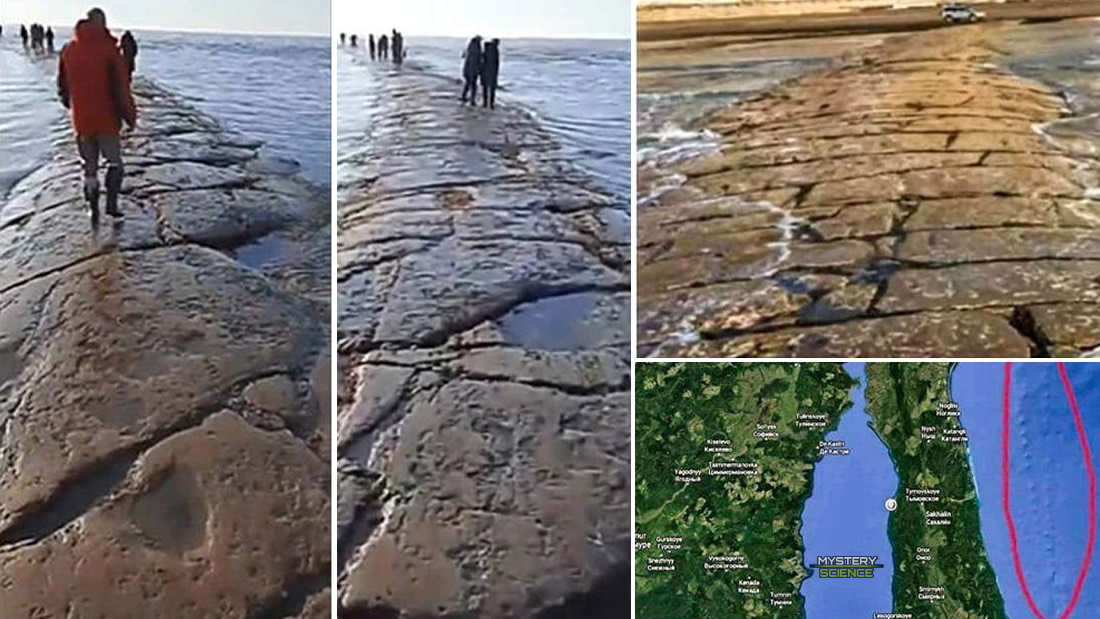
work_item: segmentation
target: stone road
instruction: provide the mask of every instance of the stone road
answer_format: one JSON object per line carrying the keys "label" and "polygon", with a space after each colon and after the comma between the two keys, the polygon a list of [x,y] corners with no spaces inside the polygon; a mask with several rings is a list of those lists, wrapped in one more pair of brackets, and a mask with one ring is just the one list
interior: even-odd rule
{"label": "stone road", "polygon": [[958,357],[1077,356],[1100,347],[1100,209],[1097,146],[1059,129],[1070,110],[1058,92],[998,68],[997,25],[950,28],[900,37],[711,114],[705,124],[722,142],[718,152],[693,159],[678,170],[687,180],[639,216],[639,351],[644,356],[821,356]]}
{"label": "stone road", "polygon": [[165,91],[142,81],[135,86],[142,121],[124,143],[127,173],[121,207],[127,216],[120,225],[107,218],[94,230],[80,198],[81,175],[72,143],[59,144],[54,159],[18,184],[0,209],[0,558],[0,613],[5,617],[328,618],[329,530],[327,300],[328,259],[311,267],[295,251],[252,268],[234,259],[234,251],[272,233],[295,236],[317,211],[328,212],[325,199],[295,177],[277,174],[257,154],[258,145],[230,134]]}
{"label": "stone road", "polygon": [[629,425],[629,205],[616,203],[561,158],[554,142],[529,115],[506,103],[494,112],[460,107],[456,84],[407,67],[401,72],[376,64],[378,122],[350,145],[338,164],[349,174],[339,187],[338,312],[341,387],[338,424],[340,617],[604,617],[629,613],[630,504]]}

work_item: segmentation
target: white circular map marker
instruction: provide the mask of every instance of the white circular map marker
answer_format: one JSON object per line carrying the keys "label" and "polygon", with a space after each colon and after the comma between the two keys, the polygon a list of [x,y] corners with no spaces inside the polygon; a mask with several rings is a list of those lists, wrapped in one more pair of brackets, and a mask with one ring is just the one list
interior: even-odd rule
{"label": "white circular map marker", "polygon": [[893,498],[888,498],[885,503],[885,507],[887,511],[892,512],[896,510],[897,506],[897,501]]}

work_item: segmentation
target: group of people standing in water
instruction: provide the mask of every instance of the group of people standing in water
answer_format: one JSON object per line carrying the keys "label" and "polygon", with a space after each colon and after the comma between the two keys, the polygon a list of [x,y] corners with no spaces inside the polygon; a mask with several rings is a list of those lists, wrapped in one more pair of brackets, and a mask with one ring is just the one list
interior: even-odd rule
{"label": "group of people standing in water", "polygon": [[471,104],[476,106],[477,100],[478,82],[481,81],[483,106],[491,109],[495,108],[495,96],[498,83],[500,60],[499,50],[500,40],[496,38],[483,43],[481,36],[475,36],[469,42],[463,55],[465,60],[463,69],[464,85],[461,100],[464,105],[467,101],[467,94]]}
{"label": "group of people standing in water", "polygon": [[29,30],[24,24],[20,28],[20,35],[22,42],[24,48],[32,50],[39,53],[54,53],[54,34],[51,27],[44,27],[40,24],[31,24]]}
{"label": "group of people standing in water", "polygon": [[[381,34],[376,41],[373,34],[368,34],[368,47],[371,60],[379,60],[384,61],[392,58],[393,62],[398,65],[402,64],[407,54],[402,33],[393,28],[391,35]],[[350,37],[350,46],[356,49],[359,45],[359,36],[353,33]],[[340,33],[341,46],[347,43],[347,33]]]}
{"label": "group of people standing in water", "polygon": [[[35,52],[52,54],[55,52],[54,45],[55,36],[52,27],[45,27],[40,24],[31,24],[29,28],[24,25],[20,26],[20,36],[24,48]],[[138,52],[137,43],[131,31],[125,31],[119,40],[118,51],[122,56],[129,74],[133,74],[136,64],[136,56]],[[4,30],[0,25],[0,37]]]}
{"label": "group of people standing in water", "polygon": [[[473,107],[477,105],[477,84],[481,81],[482,107],[496,109],[496,89],[500,71],[500,38],[482,42],[482,36],[473,36],[463,53],[462,75],[464,82],[462,89],[462,104],[469,100]],[[403,63],[407,54],[405,50],[405,37],[394,29],[392,36],[383,35],[378,37],[376,42],[373,34],[368,34],[366,44],[372,60],[385,60],[393,57],[395,65]],[[348,45],[350,39],[351,47],[359,47],[359,35],[340,32],[340,45]]]}
{"label": "group of people standing in water", "polygon": [[[464,61],[463,70],[464,84],[461,100],[464,105],[468,100],[471,105],[477,106],[478,84],[481,83],[482,106],[495,110],[495,97],[498,84],[500,61],[500,40],[496,38],[483,42],[482,36],[475,36],[469,42],[463,54]],[[373,34],[368,35],[367,45],[371,60],[386,60],[392,57],[394,64],[401,65],[407,54],[402,34],[395,29],[389,38],[385,33],[376,40]],[[359,48],[359,37],[355,34],[350,34],[350,47]],[[340,46],[348,45],[349,40],[348,33],[340,33]]]}

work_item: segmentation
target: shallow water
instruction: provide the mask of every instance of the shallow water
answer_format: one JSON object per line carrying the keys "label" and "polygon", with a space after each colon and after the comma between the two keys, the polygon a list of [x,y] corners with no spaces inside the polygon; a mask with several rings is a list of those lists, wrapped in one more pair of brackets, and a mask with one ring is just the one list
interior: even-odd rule
{"label": "shallow water", "polygon": [[1073,115],[1036,127],[1053,146],[1090,155],[1100,154],[1100,20],[1089,19],[1063,23],[1024,25],[1009,32],[1005,38],[1002,49],[1011,55],[1001,64],[1012,72],[1041,82],[1062,94]]}
{"label": "shallow water", "polygon": [[[136,31],[139,48],[137,73],[165,86],[202,111],[218,120],[227,128],[263,142],[262,156],[296,162],[309,182],[324,188],[330,184],[330,60],[328,38],[264,36]],[[0,40],[0,134],[0,195],[6,194],[12,184],[40,165],[51,153],[51,140],[66,139],[69,131],[63,108],[58,104],[53,85],[57,57],[29,58],[17,38],[9,35]],[[69,30],[55,28],[57,49],[69,39]]]}
{"label": "shallow water", "polygon": [[18,39],[8,36],[0,40],[0,114],[0,198],[6,195],[13,185],[37,168],[51,151],[51,143],[67,139],[70,131],[64,122],[64,109],[57,103],[52,79],[55,68],[54,61],[46,57],[31,58],[24,53]]}
{"label": "shallow water", "polygon": [[573,350],[598,349],[604,345],[607,334],[607,321],[593,319],[598,315],[610,313],[619,333],[627,333],[629,329],[629,313],[619,311],[606,293],[581,292],[546,298],[520,305],[514,310],[499,320],[502,338],[509,343],[540,350]]}
{"label": "shallow water", "polygon": [[[497,99],[500,105],[519,104],[534,112],[540,123],[555,136],[568,156],[602,188],[623,200],[630,199],[630,45],[627,41],[566,40],[502,40],[500,83]],[[369,133],[372,115],[377,111],[377,102],[373,97],[372,72],[364,70],[365,49],[347,47],[337,53],[338,97],[338,151],[341,162],[354,157],[353,145],[364,132]],[[454,79],[456,101],[461,93],[462,54],[466,41],[456,38],[408,37],[406,68],[422,70]],[[342,175],[337,167],[338,182]]]}
{"label": "shallow water", "polygon": [[639,171],[638,204],[641,209],[656,204],[665,193],[680,186],[684,179],[670,169],[677,164],[720,149],[718,137],[706,130],[703,120],[712,111],[744,99],[773,84],[828,64],[829,57],[769,57],[732,60],[718,64],[705,53],[695,56],[685,56],[682,52],[666,58],[657,66],[642,65],[639,72],[637,105],[638,123],[636,138]]}

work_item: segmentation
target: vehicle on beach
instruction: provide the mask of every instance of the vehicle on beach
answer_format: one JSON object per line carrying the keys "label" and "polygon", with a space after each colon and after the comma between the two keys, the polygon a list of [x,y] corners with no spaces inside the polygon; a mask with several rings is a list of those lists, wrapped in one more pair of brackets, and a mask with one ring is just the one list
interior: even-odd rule
{"label": "vehicle on beach", "polygon": [[964,4],[946,4],[941,7],[941,18],[948,23],[975,23],[984,20],[985,16],[984,12],[977,11],[970,7]]}

